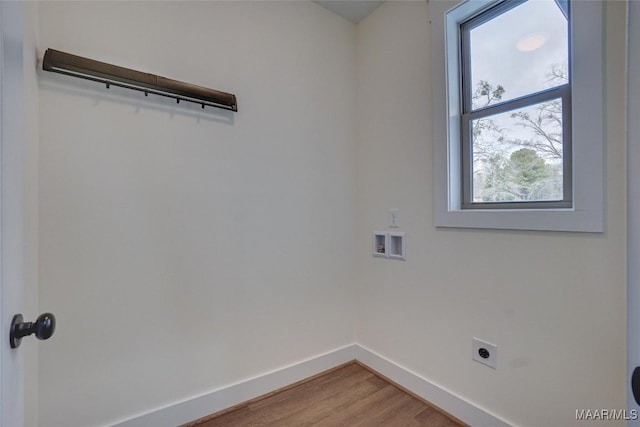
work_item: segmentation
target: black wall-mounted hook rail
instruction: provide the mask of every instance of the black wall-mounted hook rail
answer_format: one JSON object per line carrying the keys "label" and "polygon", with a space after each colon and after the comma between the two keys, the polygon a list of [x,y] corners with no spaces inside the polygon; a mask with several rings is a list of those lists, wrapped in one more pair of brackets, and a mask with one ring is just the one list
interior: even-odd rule
{"label": "black wall-mounted hook rail", "polygon": [[43,60],[43,70],[72,76],[105,84],[108,89],[111,85],[144,92],[146,97],[150,93],[175,99],[178,103],[182,100],[198,104],[229,110],[237,111],[237,103],[235,95],[191,84],[102,62],[47,48]]}

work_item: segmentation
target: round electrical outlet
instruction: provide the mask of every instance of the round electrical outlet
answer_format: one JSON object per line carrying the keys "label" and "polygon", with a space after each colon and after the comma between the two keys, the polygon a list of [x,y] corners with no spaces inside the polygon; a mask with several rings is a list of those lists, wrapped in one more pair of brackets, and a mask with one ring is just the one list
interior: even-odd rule
{"label": "round electrical outlet", "polygon": [[486,359],[490,357],[490,355],[489,351],[485,348],[480,348],[478,351],[479,356],[483,358],[484,359]]}

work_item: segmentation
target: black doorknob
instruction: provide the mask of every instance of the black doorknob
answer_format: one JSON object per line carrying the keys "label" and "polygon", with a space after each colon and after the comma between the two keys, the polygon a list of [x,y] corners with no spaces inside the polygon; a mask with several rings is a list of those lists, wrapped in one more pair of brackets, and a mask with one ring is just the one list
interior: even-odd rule
{"label": "black doorknob", "polygon": [[40,340],[45,340],[51,337],[55,330],[56,321],[54,315],[50,313],[42,313],[36,320],[36,322],[24,322],[23,316],[20,314],[16,314],[13,318],[10,333],[10,344],[11,348],[16,348],[20,346],[23,337],[33,334]]}
{"label": "black doorknob", "polygon": [[632,375],[631,381],[631,385],[633,396],[637,404],[640,405],[640,367],[636,367],[633,372]]}

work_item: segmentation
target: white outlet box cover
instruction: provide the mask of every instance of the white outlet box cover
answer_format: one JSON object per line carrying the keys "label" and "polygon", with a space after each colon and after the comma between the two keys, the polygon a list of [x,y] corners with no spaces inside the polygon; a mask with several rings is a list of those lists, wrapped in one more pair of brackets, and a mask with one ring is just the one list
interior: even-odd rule
{"label": "white outlet box cover", "polygon": [[399,209],[395,208],[391,208],[389,212],[389,227],[394,228],[399,228]]}
{"label": "white outlet box cover", "polygon": [[[497,369],[497,346],[474,337],[472,339],[472,359],[478,362],[486,365],[494,369]],[[486,357],[481,356],[482,353]],[[483,349],[486,351],[481,351]]]}

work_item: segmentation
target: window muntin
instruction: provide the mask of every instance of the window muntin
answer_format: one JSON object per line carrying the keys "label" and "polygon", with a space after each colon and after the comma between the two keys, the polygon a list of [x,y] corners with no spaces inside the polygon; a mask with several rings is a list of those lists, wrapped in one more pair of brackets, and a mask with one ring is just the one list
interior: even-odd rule
{"label": "window muntin", "polygon": [[506,0],[460,24],[461,79],[462,209],[572,208],[571,140],[571,85],[569,79],[569,36],[568,3],[555,0]]}

